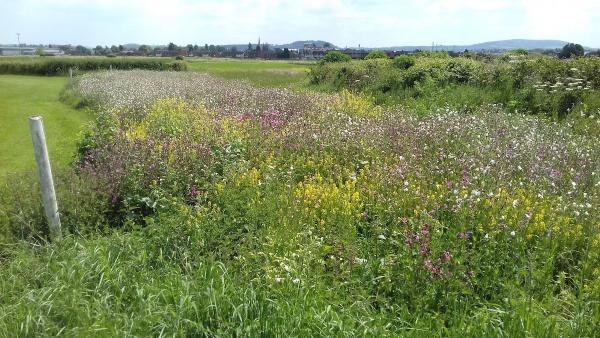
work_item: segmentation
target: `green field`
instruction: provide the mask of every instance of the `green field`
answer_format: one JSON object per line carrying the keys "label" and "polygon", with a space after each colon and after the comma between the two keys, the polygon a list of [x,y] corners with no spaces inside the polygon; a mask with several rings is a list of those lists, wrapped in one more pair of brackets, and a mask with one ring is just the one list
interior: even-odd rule
{"label": "green field", "polygon": [[309,69],[310,63],[289,61],[266,61],[254,60],[250,61],[230,59],[217,59],[196,58],[187,60],[189,70],[205,72],[229,79],[243,79],[251,81],[254,85],[269,87],[281,87],[300,84],[306,79],[306,75]]}
{"label": "green field", "polygon": [[12,172],[35,170],[32,145],[28,125],[28,117],[32,115],[43,115],[51,160],[54,166],[65,166],[71,161],[77,136],[82,126],[91,118],[83,111],[78,111],[59,101],[59,94],[66,84],[66,79],[62,77],[44,77],[9,75],[0,75],[0,132],[0,177]]}

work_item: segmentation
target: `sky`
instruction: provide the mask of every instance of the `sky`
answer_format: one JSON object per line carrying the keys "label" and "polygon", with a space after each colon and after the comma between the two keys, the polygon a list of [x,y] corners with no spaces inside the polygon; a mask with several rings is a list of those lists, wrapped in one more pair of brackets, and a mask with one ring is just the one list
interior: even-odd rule
{"label": "sky", "polygon": [[19,32],[22,43],[37,44],[59,43],[90,46],[132,43],[154,44],[212,44],[255,43],[260,37],[263,43],[280,44],[300,40],[326,40],[340,47],[351,46],[376,47],[414,45],[459,45],[514,38],[535,39],[555,39],[579,43],[589,47],[600,47],[600,0],[409,0],[241,0],[237,1],[223,0],[0,0],[0,44],[15,44]]}

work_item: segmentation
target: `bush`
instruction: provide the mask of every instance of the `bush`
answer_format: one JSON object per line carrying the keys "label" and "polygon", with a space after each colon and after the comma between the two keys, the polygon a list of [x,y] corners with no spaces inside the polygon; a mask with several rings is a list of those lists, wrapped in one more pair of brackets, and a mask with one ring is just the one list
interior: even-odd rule
{"label": "bush", "polygon": [[180,61],[184,60],[184,57],[180,55],[179,55],[175,57],[175,60],[179,60]]}
{"label": "bush", "polygon": [[387,59],[388,57],[387,53],[385,51],[379,50],[374,50],[370,52],[369,52],[365,59]]}
{"label": "bush", "polygon": [[413,66],[416,62],[414,57],[407,55],[397,55],[393,60],[393,64],[396,68],[403,69],[407,69]]}
{"label": "bush", "polygon": [[321,59],[320,64],[331,63],[343,62],[347,62],[351,60],[351,57],[346,54],[343,53],[338,51],[330,51]]}

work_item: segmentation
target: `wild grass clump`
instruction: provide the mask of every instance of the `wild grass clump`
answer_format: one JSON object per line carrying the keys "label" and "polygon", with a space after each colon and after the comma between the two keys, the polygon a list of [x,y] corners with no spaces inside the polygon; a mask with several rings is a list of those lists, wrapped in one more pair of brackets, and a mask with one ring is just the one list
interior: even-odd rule
{"label": "wild grass clump", "polygon": [[43,75],[47,76],[68,74],[70,67],[75,72],[83,72],[113,69],[118,70],[143,69],[148,70],[164,70],[183,71],[187,69],[187,65],[183,62],[166,59],[146,58],[131,58],[117,57],[113,58],[97,57],[58,57],[56,58],[4,58],[0,59],[0,74],[33,75]]}
{"label": "wild grass clump", "polygon": [[[171,335],[428,336],[432,335],[467,336],[533,336],[593,336],[599,324],[600,278],[600,213],[593,207],[600,202],[600,139],[579,136],[568,126],[518,114],[508,115],[499,106],[484,106],[468,114],[447,108],[421,115],[402,109],[374,108],[371,98],[347,93],[337,96],[303,94],[279,89],[256,89],[245,83],[228,82],[197,74],[135,71],[85,75],[78,87],[84,97],[96,102],[97,120],[80,144],[74,185],[84,187],[59,198],[67,210],[83,208],[82,212],[64,222],[80,219],[79,228],[67,226],[66,232],[88,234],[68,236],[62,243],[28,246],[24,242],[45,235],[40,211],[16,198],[7,199],[0,220],[9,223],[11,241],[18,243],[0,257],[0,304],[5,315],[0,319],[0,333],[15,332],[20,335],[85,335],[103,331],[108,335]],[[95,226],[102,219],[111,229]]]}

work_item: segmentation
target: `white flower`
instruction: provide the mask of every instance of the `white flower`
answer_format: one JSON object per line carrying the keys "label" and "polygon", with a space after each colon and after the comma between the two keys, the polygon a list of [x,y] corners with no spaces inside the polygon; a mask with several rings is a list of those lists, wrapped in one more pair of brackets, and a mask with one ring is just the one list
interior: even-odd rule
{"label": "white flower", "polygon": [[361,264],[362,265],[367,263],[367,259],[361,258],[356,257],[355,260],[355,261],[357,264]]}
{"label": "white flower", "polygon": [[380,240],[384,240],[387,238],[382,234],[378,236],[378,239]]}
{"label": "white flower", "polygon": [[510,235],[514,237],[516,234],[516,232],[515,231],[511,231],[510,234]]}
{"label": "white flower", "polygon": [[512,207],[515,208],[518,206],[519,202],[518,200],[514,200],[512,203]]}
{"label": "white flower", "polygon": [[299,284],[300,283],[300,279],[298,278],[296,278],[291,281],[295,284]]}

